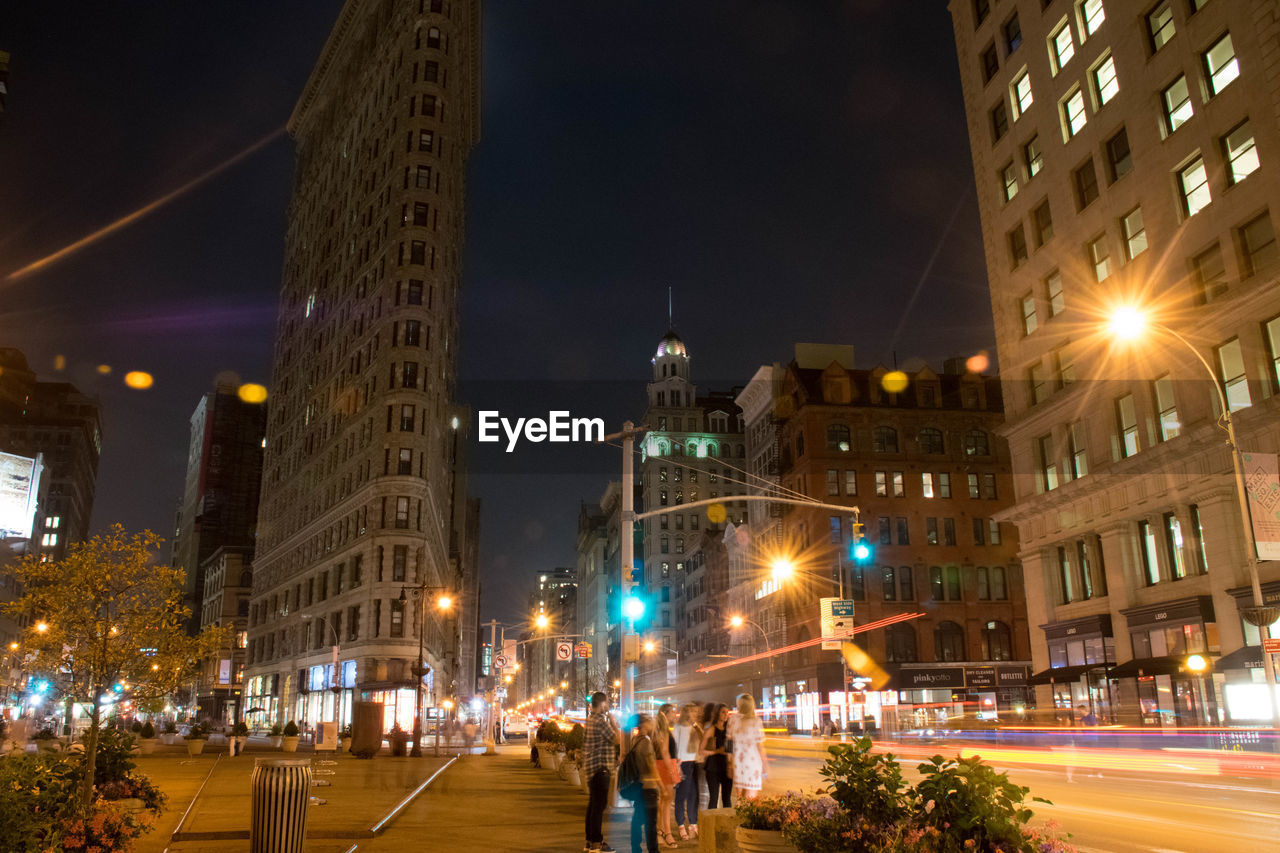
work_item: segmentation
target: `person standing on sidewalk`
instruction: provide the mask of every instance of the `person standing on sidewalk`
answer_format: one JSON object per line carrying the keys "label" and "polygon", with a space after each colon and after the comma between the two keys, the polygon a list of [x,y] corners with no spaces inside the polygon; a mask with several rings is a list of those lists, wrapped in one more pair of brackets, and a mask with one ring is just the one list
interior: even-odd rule
{"label": "person standing on sidewalk", "polygon": [[767,773],[767,756],[765,751],[763,724],[756,714],[754,700],[750,694],[740,694],[737,701],[738,716],[734,718],[728,734],[733,743],[733,778],[734,798],[739,801],[743,799],[754,799],[761,791],[763,780]]}
{"label": "person standing on sidewalk", "polygon": [[610,713],[610,704],[605,693],[597,691],[591,695],[592,710],[586,721],[584,744],[583,773],[587,779],[589,797],[585,820],[586,842],[585,850],[613,853],[614,849],[604,841],[602,828],[603,818],[609,797],[613,769],[617,761],[620,739],[618,727]]}
{"label": "person standing on sidewalk", "polygon": [[721,807],[728,808],[731,806],[730,796],[732,777],[729,767],[727,725],[730,714],[727,706],[722,703],[707,704],[704,709],[704,730],[702,750],[705,757],[704,769],[708,793],[708,809]]}
{"label": "person standing on sidewalk", "polygon": [[682,706],[678,723],[673,730],[677,745],[677,757],[680,763],[681,779],[675,791],[675,819],[681,839],[689,840],[697,838],[699,787],[697,758],[702,738],[702,732],[699,726],[700,712],[698,705],[690,703]]}
{"label": "person standing on sidewalk", "polygon": [[[635,718],[627,757],[623,761],[624,766],[620,774],[619,793],[634,804],[630,830],[631,853],[645,853],[641,846],[644,842],[648,853],[659,853],[659,842],[657,828],[659,779],[655,751],[652,739],[655,729],[654,719],[639,713]],[[628,761],[633,772],[628,772]],[[629,784],[622,784],[625,778]]]}

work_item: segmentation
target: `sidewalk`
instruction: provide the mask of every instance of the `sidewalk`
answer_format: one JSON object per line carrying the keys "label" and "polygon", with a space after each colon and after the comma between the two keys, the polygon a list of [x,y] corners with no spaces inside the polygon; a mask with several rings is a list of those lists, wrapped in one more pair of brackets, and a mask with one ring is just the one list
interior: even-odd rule
{"label": "sidewalk", "polygon": [[[359,841],[359,853],[403,853],[407,850],[432,849],[456,851],[516,851],[523,853],[568,853],[584,849],[587,796],[549,770],[534,768],[528,762],[528,747],[521,745],[501,747],[497,756],[468,755],[447,769],[380,837]],[[606,814],[605,839],[623,853],[629,850],[630,810],[610,809]],[[681,842],[682,850],[695,851],[696,841]]]}

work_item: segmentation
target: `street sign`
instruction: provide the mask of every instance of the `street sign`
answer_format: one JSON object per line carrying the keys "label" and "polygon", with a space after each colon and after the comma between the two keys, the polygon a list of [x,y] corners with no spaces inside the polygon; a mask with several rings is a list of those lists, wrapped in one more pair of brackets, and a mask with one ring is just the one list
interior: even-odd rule
{"label": "street sign", "polygon": [[1273,654],[1280,654],[1280,638],[1268,638],[1263,640],[1263,649],[1264,653]]}
{"label": "street sign", "polygon": [[508,659],[505,654],[500,654],[495,657],[494,662],[497,669],[504,669],[510,664]]}
{"label": "street sign", "polygon": [[557,643],[556,648],[556,660],[561,662],[570,661],[573,657],[573,646],[572,642],[562,641]]}
{"label": "street sign", "polygon": [[580,642],[575,648],[576,656],[581,659],[590,659],[592,656],[592,645],[587,642]]}
{"label": "street sign", "polygon": [[823,597],[820,601],[820,616],[821,636],[825,639],[821,646],[825,650],[838,650],[842,647],[839,638],[850,636],[854,625],[854,602],[850,600]]}

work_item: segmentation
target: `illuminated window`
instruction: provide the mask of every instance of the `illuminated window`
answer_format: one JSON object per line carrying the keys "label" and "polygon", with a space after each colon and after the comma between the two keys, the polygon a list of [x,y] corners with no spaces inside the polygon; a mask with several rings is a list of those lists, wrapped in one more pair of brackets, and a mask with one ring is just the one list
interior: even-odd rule
{"label": "illuminated window", "polygon": [[988,661],[1012,661],[1012,635],[1008,625],[1000,621],[988,621],[983,627],[981,633],[982,659]]}
{"label": "illuminated window", "polygon": [[1016,227],[1009,232],[1007,236],[1012,266],[1016,267],[1028,259],[1028,249],[1023,224],[1019,223]]}
{"label": "illuminated window", "polygon": [[942,472],[938,474],[938,481],[939,497],[946,499],[951,498],[951,488],[950,473],[946,472]]}
{"label": "illuminated window", "polygon": [[1189,509],[1191,524],[1191,533],[1193,540],[1192,554],[1196,562],[1197,573],[1202,574],[1207,573],[1207,554],[1205,549],[1204,532],[1199,510],[1197,505],[1191,504]]}
{"label": "illuminated window", "polygon": [[1113,57],[1109,55],[1091,71],[1094,84],[1095,93],[1098,99],[1099,106],[1104,106],[1108,103],[1118,94],[1119,86]]}
{"label": "illuminated window", "polygon": [[1208,87],[1211,96],[1216,95],[1239,76],[1238,62],[1234,50],[1230,34],[1228,32],[1203,55]]}
{"label": "illuminated window", "polygon": [[1147,23],[1152,51],[1158,51],[1171,40],[1175,33],[1175,29],[1171,7],[1169,2],[1164,2],[1147,15]]}
{"label": "illuminated window", "polygon": [[844,484],[845,494],[851,496],[856,496],[858,492],[857,489],[857,472],[853,470],[844,470]]}
{"label": "illuminated window", "polygon": [[1193,161],[1178,171],[1178,178],[1184,213],[1189,217],[1194,215],[1207,206],[1212,200],[1205,166],[1202,158],[1197,156]]}
{"label": "illuminated window", "polygon": [[1005,165],[1001,171],[1001,179],[1005,201],[1013,200],[1019,190],[1016,170],[1013,163],[1010,162]]}
{"label": "illuminated window", "polygon": [[[828,426],[826,433],[826,449],[830,451],[849,452],[851,447],[850,432],[848,426],[841,424],[832,424]],[[803,455],[799,450],[797,455]]]}
{"label": "illuminated window", "polygon": [[1260,164],[1250,123],[1246,120],[1221,139],[1224,158],[1227,164],[1227,183],[1232,186],[1257,170]]}
{"label": "illuminated window", "polygon": [[1141,207],[1137,207],[1122,218],[1122,228],[1127,258],[1131,260],[1147,250],[1147,243],[1143,215]]}
{"label": "illuminated window", "polygon": [[58,541],[58,533],[44,533],[42,537],[41,543],[43,547],[52,547],[57,545]]}
{"label": "illuminated window", "polygon": [[60,526],[61,520],[60,516],[50,516],[46,518],[45,527],[46,530],[57,530]]}
{"label": "illuminated window", "polygon": [[965,438],[965,456],[986,456],[990,454],[988,434],[981,430],[975,429],[966,433]]}
{"label": "illuminated window", "polygon": [[921,474],[922,482],[922,497],[927,498],[935,498],[934,483],[934,475],[928,471]]}
{"label": "illuminated window", "polygon": [[407,529],[409,526],[409,515],[410,501],[408,497],[396,497],[394,526],[399,529]]}
{"label": "illuminated window", "polygon": [[1044,368],[1042,362],[1036,362],[1028,368],[1027,376],[1030,402],[1034,405],[1042,402],[1049,397],[1049,389]]}
{"label": "illuminated window", "polygon": [[1216,242],[1211,246],[1191,259],[1192,277],[1197,289],[1196,298],[1201,303],[1207,303],[1225,294],[1227,290],[1225,262],[1220,245]]}
{"label": "illuminated window", "polygon": [[421,130],[419,133],[419,141],[418,148],[420,152],[432,152],[434,145],[434,131],[430,130]]}
{"label": "illuminated window", "polygon": [[930,545],[938,545],[938,525],[936,517],[928,517],[926,520],[926,543]]}
{"label": "illuminated window", "polygon": [[1060,602],[1064,604],[1070,603],[1078,598],[1075,588],[1075,574],[1070,562],[1068,552],[1065,547],[1058,546],[1057,551],[1058,570],[1061,593]]}
{"label": "illuminated window", "polygon": [[1102,0],[1083,0],[1078,5],[1080,23],[1082,32],[1082,39],[1095,34],[1106,18]]}
{"label": "illuminated window", "polygon": [[1027,172],[1029,178],[1035,177],[1043,168],[1043,152],[1037,136],[1033,136],[1023,147],[1023,157]]}
{"label": "illuminated window", "polygon": [[404,637],[404,607],[405,603],[393,598],[390,603],[390,637]]}
{"label": "illuminated window", "polygon": [[888,496],[887,472],[883,471],[876,471],[874,475],[875,479],[875,494],[878,496]]}
{"label": "illuminated window", "polygon": [[829,496],[836,496],[840,494],[839,474],[839,470],[835,469],[827,469],[826,474],[826,494]]}
{"label": "illuminated window", "polygon": [[1155,400],[1159,425],[1159,433],[1162,442],[1178,436],[1180,429],[1171,376],[1166,375],[1157,379],[1153,383],[1153,395]]}
{"label": "illuminated window", "polygon": [[1033,97],[1029,73],[1024,71],[1014,80],[1012,87],[1014,114],[1015,121],[1033,104]]}
{"label": "illuminated window", "polygon": [[1180,579],[1187,576],[1187,569],[1183,547],[1183,540],[1180,523],[1175,514],[1167,512],[1163,517],[1164,524],[1165,542],[1169,555],[1173,578]]}
{"label": "illuminated window", "polygon": [[1179,77],[1163,91],[1162,96],[1167,131],[1171,133],[1175,131],[1193,116],[1193,109],[1189,95],[1189,89],[1185,75]]}
{"label": "illuminated window", "polygon": [[1056,461],[1054,457],[1054,448],[1052,435],[1043,435],[1035,440],[1036,455],[1040,478],[1040,484],[1043,491],[1052,491],[1059,485]]}
{"label": "illuminated window", "polygon": [[894,497],[905,497],[904,473],[900,471],[892,471],[892,488]]}
{"label": "illuminated window", "polygon": [[1074,56],[1075,50],[1070,24],[1065,22],[1050,38],[1051,51],[1055,73],[1063,68],[1070,60]]}
{"label": "illuminated window", "polygon": [[1131,457],[1139,451],[1138,434],[1138,429],[1134,399],[1131,394],[1126,394],[1117,399],[1115,403],[1115,408],[1117,427],[1120,439],[1120,453],[1123,458]]}
{"label": "illuminated window", "polygon": [[1112,274],[1112,269],[1105,234],[1090,242],[1089,247],[1089,253],[1095,274],[1095,278],[1099,282],[1105,281]]}
{"label": "illuminated window", "polygon": [[1156,585],[1160,579],[1158,553],[1156,535],[1150,523],[1146,520],[1138,522],[1139,548],[1144,580],[1147,585]]}
{"label": "illuminated window", "polygon": [[1252,405],[1239,339],[1232,339],[1216,349],[1219,372],[1230,411],[1234,412]]}
{"label": "illuminated window", "polygon": [[1021,299],[1022,325],[1023,325],[1024,335],[1028,335],[1035,331],[1037,327],[1037,320],[1035,299],[1033,294],[1028,293]]}
{"label": "illuminated window", "polygon": [[1085,111],[1085,99],[1082,91],[1078,88],[1063,101],[1062,109],[1064,123],[1065,137],[1069,139],[1075,136],[1083,129],[1087,122]]}

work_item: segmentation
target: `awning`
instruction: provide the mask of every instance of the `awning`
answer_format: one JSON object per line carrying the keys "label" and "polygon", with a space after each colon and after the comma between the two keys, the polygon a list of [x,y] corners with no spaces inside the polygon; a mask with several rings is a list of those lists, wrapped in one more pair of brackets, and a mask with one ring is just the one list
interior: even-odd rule
{"label": "awning", "polygon": [[1263,667],[1261,646],[1245,646],[1214,661],[1214,669],[1218,671],[1255,669],[1259,669]]}
{"label": "awning", "polygon": [[1054,683],[1059,684],[1078,681],[1084,673],[1092,670],[1105,668],[1104,664],[1087,664],[1047,669],[1032,675],[1028,683],[1034,685]]}
{"label": "awning", "polygon": [[[1175,675],[1185,670],[1186,656],[1166,656],[1162,657],[1135,659],[1113,667],[1108,674],[1111,679],[1161,675]],[[1210,659],[1206,657],[1206,662],[1210,664],[1204,672],[1210,672],[1214,668]]]}

